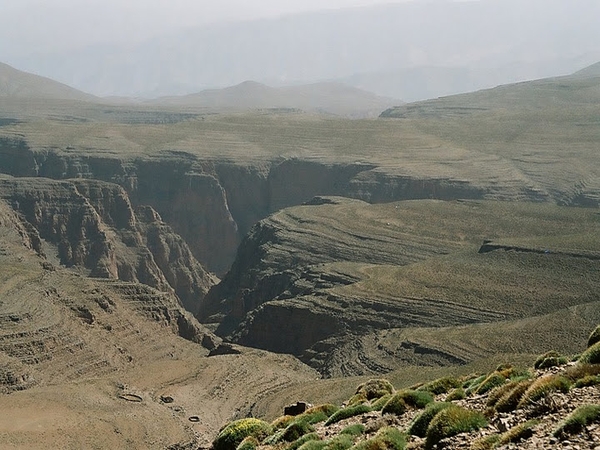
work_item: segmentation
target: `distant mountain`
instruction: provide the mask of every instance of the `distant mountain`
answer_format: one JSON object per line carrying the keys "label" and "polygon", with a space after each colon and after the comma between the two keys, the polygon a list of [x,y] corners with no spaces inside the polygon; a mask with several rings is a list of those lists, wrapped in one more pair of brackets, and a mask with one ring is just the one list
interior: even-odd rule
{"label": "distant mountain", "polygon": [[[167,95],[183,95],[201,90],[231,86],[250,79],[273,86],[312,83],[327,80],[339,80],[365,73],[392,73],[386,82],[402,89],[403,80],[392,75],[400,71],[417,69],[407,91],[417,89],[421,68],[445,67],[455,71],[448,83],[443,73],[427,75],[423,82],[432,88],[421,91],[433,95],[444,95],[523,80],[572,72],[599,59],[600,28],[597,19],[600,15],[600,3],[596,0],[578,0],[575,8],[572,0],[491,0],[463,2],[438,0],[409,2],[360,8],[351,8],[285,16],[280,18],[218,24],[182,30],[135,45],[129,43],[89,46],[76,50],[41,54],[34,49],[11,56],[10,63],[101,96],[130,96],[150,98]],[[395,92],[374,90],[379,83],[375,81],[365,85],[351,84],[381,95],[399,97]],[[540,64],[550,69],[529,74],[523,72],[523,66]],[[479,73],[476,84],[467,80]]]}
{"label": "distant mountain", "polygon": [[398,100],[378,96],[372,93],[336,82],[328,82],[275,88],[253,81],[247,81],[240,84],[222,89],[205,90],[198,93],[184,96],[160,98],[149,103],[173,106],[188,106],[230,109],[237,110],[278,108],[285,109],[298,109],[311,112],[316,112],[349,117],[373,117],[378,115],[387,108],[402,103]]}
{"label": "distant mountain", "polygon": [[80,91],[66,85],[47,78],[18,70],[6,64],[0,63],[0,98],[24,98],[47,99],[73,100],[88,101],[96,99],[94,96]]}

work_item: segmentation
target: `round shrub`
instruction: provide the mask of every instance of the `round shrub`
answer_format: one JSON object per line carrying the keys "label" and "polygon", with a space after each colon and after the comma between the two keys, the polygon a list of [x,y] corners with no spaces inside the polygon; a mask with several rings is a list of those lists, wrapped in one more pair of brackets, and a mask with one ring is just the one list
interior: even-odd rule
{"label": "round shrub", "polygon": [[600,364],[600,342],[596,342],[596,343],[592,345],[585,351],[581,355],[578,362],[584,364]]}
{"label": "round shrub", "polygon": [[286,427],[297,418],[295,416],[285,415],[275,419],[272,423],[271,421],[271,425],[274,430],[278,430]]}
{"label": "round shrub", "polygon": [[600,376],[588,375],[576,381],[574,386],[577,388],[587,387],[592,386],[600,385]]}
{"label": "round shrub", "polygon": [[600,342],[600,325],[598,325],[592,332],[589,337],[588,339],[587,346],[588,348],[599,342]]}
{"label": "round shrub", "polygon": [[256,450],[256,449],[260,444],[258,440],[253,436],[249,436],[245,438],[244,438],[241,443],[237,446],[236,450]]}
{"label": "round shrub", "polygon": [[290,444],[286,449],[287,450],[296,450],[302,446],[306,443],[310,441],[321,441],[321,440],[320,436],[316,433],[310,433],[301,437],[295,441]]}
{"label": "round shrub", "polygon": [[451,402],[449,401],[461,400],[466,398],[466,394],[464,389],[462,387],[458,387],[458,388],[452,390],[448,395],[446,399],[446,401]]}
{"label": "round shrub", "polygon": [[402,415],[408,407],[420,409],[433,402],[433,397],[428,391],[404,390],[396,393],[390,399],[382,408],[382,414],[391,414]]}
{"label": "round shrub", "polygon": [[253,418],[246,418],[232,422],[220,431],[218,435],[213,442],[212,446],[214,450],[235,450],[240,443],[247,437],[251,436],[255,437],[259,441],[265,438],[271,434],[273,430],[270,424],[259,419]]}
{"label": "round shrub", "polygon": [[365,426],[362,424],[353,424],[341,430],[340,434],[347,434],[353,436],[359,436],[365,433]]}
{"label": "round shrub", "polygon": [[406,445],[406,440],[405,435],[396,428],[387,426],[380,429],[373,438],[360,442],[353,447],[352,450],[403,450]]}
{"label": "round shrub", "polygon": [[446,402],[442,402],[438,403],[433,403],[427,406],[424,411],[419,414],[414,420],[408,430],[409,434],[423,438],[426,436],[426,432],[428,427],[430,423],[437,414],[441,411],[453,405],[452,403]]}
{"label": "round shrub", "polygon": [[473,391],[474,394],[479,395],[484,394],[496,387],[503,385],[506,381],[506,377],[500,373],[494,372],[482,381]]}
{"label": "round shrub", "polygon": [[438,412],[429,425],[426,435],[426,440],[425,445],[426,449],[432,449],[442,439],[453,436],[460,433],[473,431],[478,429],[487,425],[485,417],[479,412],[473,411],[454,405],[453,405]]}
{"label": "round shrub", "polygon": [[449,392],[452,389],[460,387],[463,383],[456,378],[452,377],[444,377],[435,380],[424,385],[418,388],[418,390],[427,391],[435,395],[437,395]]}
{"label": "round shrub", "polygon": [[395,390],[392,384],[388,380],[384,379],[372,379],[360,385],[359,385],[355,394],[358,395],[362,394],[368,400],[377,399],[385,395],[393,394]]}
{"label": "round shrub", "polygon": [[560,355],[559,352],[551,351],[544,354],[537,358],[534,364],[534,369],[544,369],[557,366],[564,365],[568,363],[568,359],[564,356]]}

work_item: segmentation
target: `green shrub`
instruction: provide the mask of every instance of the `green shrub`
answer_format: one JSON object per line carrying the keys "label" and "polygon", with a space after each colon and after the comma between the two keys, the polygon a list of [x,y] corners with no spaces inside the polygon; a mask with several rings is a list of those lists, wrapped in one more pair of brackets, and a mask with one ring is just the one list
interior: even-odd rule
{"label": "green shrub", "polygon": [[492,389],[499,386],[503,385],[506,381],[506,377],[499,373],[495,372],[492,373],[486,378],[473,390],[473,394],[477,395],[481,395],[486,393]]}
{"label": "green shrub", "polygon": [[296,419],[296,417],[294,416],[289,415],[285,415],[275,419],[272,423],[271,421],[271,425],[274,430],[278,430],[284,428]]}
{"label": "green shrub", "polygon": [[321,440],[320,436],[316,433],[308,433],[310,434],[306,434],[290,444],[286,449],[287,450],[297,450],[307,442],[312,441],[321,441]]}
{"label": "green shrub", "polygon": [[381,411],[381,410],[386,403],[390,400],[392,396],[391,394],[388,394],[381,397],[371,404],[371,409],[374,411]]}
{"label": "green shrub", "polygon": [[435,395],[446,393],[452,389],[460,387],[463,384],[457,378],[451,377],[444,377],[435,380],[424,385],[418,388],[418,390],[423,391],[427,391]]}
{"label": "green shrub", "polygon": [[551,351],[544,354],[537,358],[534,364],[534,369],[544,369],[557,366],[564,365],[568,363],[568,358],[554,351]]}
{"label": "green shrub", "polygon": [[566,435],[572,435],[580,432],[588,425],[595,422],[600,423],[600,405],[584,405],[579,407],[569,415],[554,433],[554,437],[562,437]]}
{"label": "green shrub", "polygon": [[598,325],[592,332],[589,337],[588,339],[587,346],[588,348],[599,342],[600,342],[600,325]]}
{"label": "green shrub", "polygon": [[406,445],[406,440],[405,435],[396,428],[387,426],[389,427],[382,427],[373,438],[360,442],[353,447],[352,450],[403,450]]}
{"label": "green shrub", "polygon": [[529,405],[537,401],[551,393],[557,391],[565,393],[569,391],[571,384],[569,380],[562,376],[558,375],[547,375],[534,381],[525,392],[518,405],[519,408]]}
{"label": "green shrub", "polygon": [[362,414],[372,411],[369,406],[362,404],[357,405],[351,406],[341,409],[337,411],[328,418],[325,424],[327,426],[345,419]]}
{"label": "green shrub", "polygon": [[353,406],[361,404],[364,404],[368,402],[368,400],[365,394],[364,393],[360,393],[352,396],[347,402],[347,406]]}
{"label": "green shrub", "polygon": [[497,402],[508,393],[512,391],[520,382],[518,381],[511,381],[493,389],[488,396],[486,404],[489,407],[494,407]]}
{"label": "green shrub", "polygon": [[366,399],[370,401],[370,400],[377,399],[385,395],[392,394],[396,391],[393,386],[387,379],[372,379],[358,386],[355,395],[363,394]]}
{"label": "green shrub", "polygon": [[582,378],[576,381],[574,386],[577,388],[587,387],[592,386],[600,385],[600,376],[596,376],[590,375]]}
{"label": "green shrub", "polygon": [[255,437],[259,441],[270,435],[273,431],[273,430],[270,424],[261,420],[253,418],[247,418],[232,422],[220,431],[218,435],[213,442],[213,450],[235,450],[237,447],[246,437],[251,436]]}
{"label": "green shrub", "polygon": [[499,412],[509,412],[514,411],[517,407],[522,398],[525,393],[533,383],[533,380],[524,380],[517,383],[512,389],[508,391],[501,397],[495,402],[494,408]]}
{"label": "green shrub", "polygon": [[353,436],[346,434],[342,435],[339,435],[327,441],[325,446],[322,448],[325,450],[346,450],[353,446],[354,443]]}
{"label": "green shrub", "polygon": [[473,411],[454,405],[440,411],[433,419],[429,425],[426,435],[426,440],[425,445],[426,449],[431,449],[442,439],[453,436],[460,433],[473,431],[478,429],[487,425],[485,417],[479,412]]}
{"label": "green shrub", "polygon": [[444,402],[434,403],[428,405],[423,412],[420,413],[414,420],[408,430],[409,434],[423,438],[426,436],[426,432],[429,425],[432,420],[440,411],[453,405],[452,403]]}
{"label": "green shrub", "polygon": [[600,342],[597,342],[591,346],[584,351],[581,355],[579,359],[579,363],[588,364],[600,364]]}
{"label": "green shrub", "polygon": [[[340,408],[332,404],[322,404],[310,408],[297,417],[309,417],[313,415],[313,414],[322,413],[327,417],[330,417],[334,413]],[[308,421],[311,423],[316,423],[312,422]]]}
{"label": "green shrub", "polygon": [[464,381],[463,386],[464,389],[466,389],[466,393],[468,396],[472,394],[474,390],[482,381],[486,379],[488,375],[481,375],[476,377],[470,378]]}
{"label": "green shrub", "polygon": [[391,414],[402,415],[408,407],[420,409],[425,407],[428,404],[433,402],[433,397],[428,391],[404,390],[396,393],[390,399],[382,408],[382,414]]}
{"label": "green shrub", "polygon": [[353,436],[359,436],[365,433],[365,426],[361,424],[354,424],[348,426],[342,430],[341,430],[340,434],[347,434]]}
{"label": "green shrub", "polygon": [[298,446],[297,450],[320,450],[324,449],[328,442],[320,440],[311,439],[309,440],[308,440],[299,447]]}
{"label": "green shrub", "polygon": [[260,444],[258,440],[253,436],[248,436],[237,446],[236,450],[256,450],[256,449]]}
{"label": "green shrub", "polygon": [[524,423],[518,425],[507,431],[501,435],[497,445],[505,445],[511,443],[516,443],[529,438],[534,434],[532,428],[540,423],[538,420],[531,420]]}
{"label": "green shrub", "polygon": [[292,442],[298,439],[304,435],[315,431],[313,426],[308,423],[302,420],[297,420],[288,425],[283,431],[282,436],[282,440],[288,442]]}
{"label": "green shrub", "polygon": [[466,395],[465,391],[462,387],[458,387],[450,392],[447,397],[445,401],[450,401],[461,400],[466,398]]}

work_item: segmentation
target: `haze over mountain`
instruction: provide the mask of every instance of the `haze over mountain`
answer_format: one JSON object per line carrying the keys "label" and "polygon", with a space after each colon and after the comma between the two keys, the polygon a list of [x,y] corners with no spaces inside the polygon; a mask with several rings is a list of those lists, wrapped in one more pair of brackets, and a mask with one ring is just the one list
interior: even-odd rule
{"label": "haze over mountain", "polygon": [[55,99],[72,100],[93,100],[95,97],[50,79],[21,71],[0,62],[0,97],[21,98]]}
{"label": "haze over mountain", "polygon": [[198,93],[184,96],[168,97],[163,97],[149,103],[152,104],[185,107],[191,106],[235,110],[264,109],[299,109],[310,112],[316,112],[351,117],[375,117],[389,106],[398,105],[401,101],[377,96],[371,93],[343,84],[333,82],[275,88],[259,83],[251,81],[247,81],[237,85],[222,89],[205,90]]}
{"label": "haze over mountain", "polygon": [[420,1],[369,7],[315,12],[234,23],[219,23],[177,30],[139,42],[106,41],[77,48],[38,52],[33,41],[28,44],[18,43],[20,51],[0,46],[0,59],[22,69],[45,75],[96,95],[121,95],[150,97],[187,94],[205,89],[232,86],[251,79],[272,86],[340,79],[383,96],[414,100],[476,89],[514,81],[571,73],[599,59],[597,18],[600,14],[600,4],[594,0],[579,0],[576,8],[567,0],[484,0],[475,2]]}

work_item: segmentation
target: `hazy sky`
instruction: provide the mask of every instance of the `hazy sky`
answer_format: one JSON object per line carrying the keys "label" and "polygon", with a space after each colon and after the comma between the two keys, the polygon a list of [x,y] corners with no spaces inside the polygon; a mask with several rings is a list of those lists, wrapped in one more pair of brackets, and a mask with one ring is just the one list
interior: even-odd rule
{"label": "hazy sky", "polygon": [[162,34],[177,28],[226,21],[235,21],[277,16],[304,11],[373,5],[380,3],[398,3],[412,0],[0,0],[0,41],[0,50],[16,52],[34,48],[41,52],[61,48],[87,45],[92,43],[129,41],[135,43],[157,34]]}

